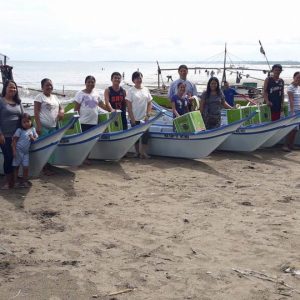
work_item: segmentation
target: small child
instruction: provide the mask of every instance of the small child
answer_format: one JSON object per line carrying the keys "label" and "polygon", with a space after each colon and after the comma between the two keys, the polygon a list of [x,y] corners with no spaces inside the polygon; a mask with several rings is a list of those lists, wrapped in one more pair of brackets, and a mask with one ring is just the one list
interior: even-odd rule
{"label": "small child", "polygon": [[23,175],[22,180],[19,184],[19,187],[27,187],[25,188],[32,186],[28,180],[29,170],[29,150],[31,142],[36,140],[38,136],[34,127],[33,127],[30,115],[26,113],[24,113],[21,118],[21,128],[17,129],[13,137],[12,143],[13,153],[14,158],[13,161],[13,165],[15,168],[15,177],[17,180],[20,164],[23,168]]}

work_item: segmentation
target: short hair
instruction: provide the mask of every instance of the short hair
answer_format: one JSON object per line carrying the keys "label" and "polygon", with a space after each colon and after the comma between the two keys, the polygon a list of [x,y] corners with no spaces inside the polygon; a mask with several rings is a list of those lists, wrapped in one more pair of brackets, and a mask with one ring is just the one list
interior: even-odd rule
{"label": "short hair", "polygon": [[47,81],[51,82],[52,86],[53,85],[51,79],[47,78],[45,78],[41,80],[41,87],[43,88]]}
{"label": "short hair", "polygon": [[114,76],[120,76],[121,78],[121,74],[118,72],[113,72],[111,75],[111,80],[112,80]]}
{"label": "short hair", "polygon": [[85,84],[88,80],[92,80],[96,82],[96,80],[94,76],[90,75],[88,75],[85,79]]}
{"label": "short hair", "polygon": [[188,70],[188,67],[185,65],[183,64],[178,67],[178,71],[182,70],[180,69],[184,69]]}
{"label": "short hair", "polygon": [[143,76],[141,72],[137,71],[135,71],[132,75],[132,81],[133,81],[138,78],[143,78]]}
{"label": "short hair", "polygon": [[271,71],[272,71],[276,68],[280,69],[281,72],[282,70],[282,65],[280,64],[274,64],[272,67]]}

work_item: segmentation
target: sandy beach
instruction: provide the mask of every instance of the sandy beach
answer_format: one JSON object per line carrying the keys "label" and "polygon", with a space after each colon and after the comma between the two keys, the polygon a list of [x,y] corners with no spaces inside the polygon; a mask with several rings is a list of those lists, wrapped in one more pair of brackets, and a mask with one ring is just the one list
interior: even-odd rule
{"label": "sandy beach", "polygon": [[125,158],[118,162],[106,162],[96,161],[78,168],[55,168],[56,176],[43,176],[32,180],[33,186],[29,189],[18,189],[0,192],[0,299],[46,299],[53,300],[78,299],[129,300],[152,299],[202,299],[243,299],[247,300],[276,299],[300,299],[300,182],[300,151],[285,153],[277,148],[248,154],[216,152],[204,160],[190,160],[155,157],[149,160]]}

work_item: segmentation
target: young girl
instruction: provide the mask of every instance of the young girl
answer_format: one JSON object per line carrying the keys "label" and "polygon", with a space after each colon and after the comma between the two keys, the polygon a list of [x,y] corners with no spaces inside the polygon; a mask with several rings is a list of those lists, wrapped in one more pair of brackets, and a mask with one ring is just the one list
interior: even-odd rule
{"label": "young girl", "polygon": [[31,142],[37,139],[38,136],[34,127],[33,127],[30,115],[26,113],[24,113],[21,118],[21,128],[17,129],[13,137],[12,144],[14,160],[13,158],[13,164],[12,164],[15,168],[15,180],[18,176],[20,164],[23,168],[23,175],[22,180],[19,185],[19,187],[30,187],[30,182],[28,181],[29,167],[29,150]]}
{"label": "young girl", "polygon": [[177,86],[177,94],[176,94],[171,98],[171,102],[173,114],[173,118],[179,117],[180,116],[188,112],[189,112],[189,110],[188,103],[189,105],[188,99],[185,92],[186,90],[186,86],[183,82],[179,82]]}

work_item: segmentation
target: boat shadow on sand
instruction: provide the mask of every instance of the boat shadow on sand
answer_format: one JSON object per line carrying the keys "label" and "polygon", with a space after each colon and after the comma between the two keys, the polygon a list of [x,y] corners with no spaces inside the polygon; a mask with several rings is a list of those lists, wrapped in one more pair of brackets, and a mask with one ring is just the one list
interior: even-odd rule
{"label": "boat shadow on sand", "polygon": [[285,152],[281,149],[283,145],[279,145],[271,148],[259,149],[251,153],[247,152],[236,152],[220,151],[216,151],[211,154],[213,160],[219,161],[226,159],[238,160],[246,162],[251,162],[269,165],[270,166],[283,167],[282,162],[289,162],[297,164],[300,164],[300,160],[294,159],[295,155],[297,155],[300,151]]}
{"label": "boat shadow on sand", "polygon": [[[38,177],[30,178],[31,183],[32,181],[32,186],[28,188],[20,188],[16,187],[12,189],[8,190],[1,190],[1,197],[7,201],[13,204],[18,209],[24,209],[24,204],[30,191],[32,190],[41,195],[41,199],[43,194],[43,189],[50,189],[61,190],[62,192],[60,198],[68,198],[76,196],[76,192],[74,186],[75,173],[71,171],[66,168],[53,167],[52,168],[54,175],[48,176],[41,174]],[[0,185],[4,184],[5,177],[0,175]],[[36,182],[39,181],[39,184]]]}
{"label": "boat shadow on sand", "polygon": [[[218,171],[202,160],[196,160],[180,158],[169,157],[151,156],[151,159],[142,159],[136,158],[129,156],[130,157],[125,157],[118,161],[101,161],[93,160],[92,165],[88,168],[99,168],[113,174],[118,174],[125,179],[130,180],[134,178],[131,175],[125,171],[126,165],[127,163],[134,167],[133,170],[138,170],[139,166],[147,166],[163,170],[178,168],[182,168],[190,170],[194,170],[216,176],[228,180],[232,180],[232,178],[226,174]],[[204,159],[207,160],[207,158]]]}

